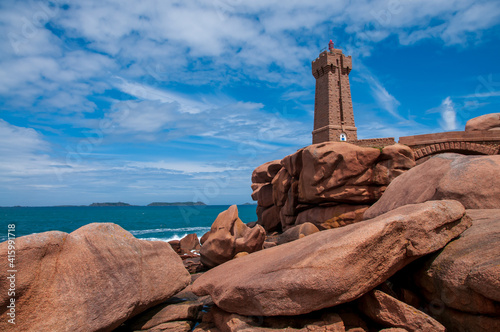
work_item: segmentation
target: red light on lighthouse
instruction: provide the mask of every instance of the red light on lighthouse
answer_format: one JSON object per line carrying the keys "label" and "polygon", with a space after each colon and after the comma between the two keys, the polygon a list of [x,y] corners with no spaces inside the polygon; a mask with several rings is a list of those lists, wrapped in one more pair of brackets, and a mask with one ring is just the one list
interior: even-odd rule
{"label": "red light on lighthouse", "polygon": [[334,47],[334,44],[332,40],[330,40],[329,45],[329,50],[332,51],[333,51]]}

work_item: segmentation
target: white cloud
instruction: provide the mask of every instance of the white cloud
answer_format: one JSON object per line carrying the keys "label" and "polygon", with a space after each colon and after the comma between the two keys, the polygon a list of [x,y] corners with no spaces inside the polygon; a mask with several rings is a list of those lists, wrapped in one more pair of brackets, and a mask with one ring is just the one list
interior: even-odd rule
{"label": "white cloud", "polygon": [[46,142],[40,134],[31,128],[20,127],[10,124],[0,118],[0,142],[3,142],[0,146],[0,180],[12,182],[12,177],[27,176],[34,174],[45,174],[49,173],[48,169],[52,165],[52,161],[48,154],[51,146]]}
{"label": "white cloud", "polygon": [[375,100],[378,106],[382,109],[386,111],[394,117],[399,120],[405,120],[398,112],[398,108],[401,103],[392,95],[391,95],[377,78],[371,74],[367,68],[364,68],[363,73],[361,76],[370,86],[371,93]]}
{"label": "white cloud", "polygon": [[249,170],[249,167],[232,167],[228,165],[220,166],[203,162],[188,162],[190,163],[182,162],[169,161],[159,160],[161,161],[145,162],[129,162],[126,167],[138,168],[143,169],[155,169],[178,172],[183,174],[204,173],[220,173],[224,172],[233,171]]}
{"label": "white cloud", "polygon": [[28,185],[28,186],[36,189],[49,190],[64,188],[68,187],[66,186],[68,185],[60,185],[42,184],[34,184],[32,185]]}
{"label": "white cloud", "polygon": [[[162,102],[158,100],[124,101],[116,103],[106,117],[113,124],[108,132],[109,135],[125,135],[124,139],[128,139],[136,141],[171,140],[193,136],[202,137],[205,141],[214,140],[221,142],[229,142],[254,146],[266,150],[276,149],[276,145],[284,144],[288,145],[292,142],[296,144],[308,144],[310,134],[308,128],[301,122],[287,119],[278,113],[271,114],[263,110],[264,105],[259,103],[233,101],[224,105],[215,105],[211,108],[204,107],[203,111],[196,113],[184,111],[190,107],[182,104],[182,100],[171,102]],[[166,92],[167,95],[176,95]]]}
{"label": "white cloud", "polygon": [[135,97],[141,100],[159,101],[163,103],[179,103],[182,112],[190,113],[194,114],[214,107],[214,105],[207,103],[203,103],[195,101],[191,98],[184,96],[179,93],[174,93],[145,85],[131,82],[128,82],[121,78],[116,78],[120,81],[116,86],[122,91]]}
{"label": "white cloud", "polygon": [[37,56],[15,57],[4,61],[0,69],[0,95],[5,95],[13,100],[13,104],[26,107],[39,103],[41,107],[30,109],[38,112],[47,111],[61,111],[69,113],[94,110],[95,105],[86,99],[94,92],[102,92],[106,85],[102,80],[102,75],[113,69],[115,65],[110,58],[102,55],[80,51],[68,52],[64,57]]}
{"label": "white cloud", "polygon": [[454,130],[458,128],[456,116],[456,113],[453,102],[450,97],[447,97],[441,104],[440,108],[441,118],[440,122],[439,122],[443,130],[448,130],[446,131]]}
{"label": "white cloud", "polygon": [[[65,10],[51,6],[44,9],[43,3],[16,2],[1,6],[0,21],[6,34],[1,39],[0,94],[9,98],[12,105],[29,107],[42,95],[48,98],[41,109],[47,111],[66,108],[78,112],[89,112],[96,108],[82,100],[109,87],[110,78],[114,76],[124,77],[126,84],[135,85],[145,76],[162,74],[156,80],[193,85],[224,84],[231,81],[255,78],[283,86],[295,85],[305,87],[311,86],[309,69],[304,64],[314,57],[326,41],[320,41],[318,37],[331,33],[331,28],[344,29],[350,39],[341,46],[353,55],[369,55],[372,47],[392,35],[397,35],[402,44],[411,44],[423,39],[440,38],[445,44],[466,44],[482,32],[500,23],[500,3],[493,1],[474,2],[463,0],[442,1],[426,0],[389,1],[383,0],[369,1],[363,0],[328,3],[321,1],[251,1],[201,0],[192,2],[111,0],[70,3]],[[393,110],[394,101],[380,89],[377,93],[381,100],[386,97],[387,108]],[[18,36],[18,47],[12,47],[8,34]],[[75,104],[68,101],[67,94],[74,96]],[[56,32],[46,29],[47,21]],[[161,74],[154,68],[162,67]]]}
{"label": "white cloud", "polygon": [[40,152],[47,151],[49,147],[48,143],[43,140],[40,134],[33,129],[29,128],[14,126],[5,121],[0,118],[0,140],[3,144],[0,144],[0,154],[4,160],[9,157],[24,156]]}
{"label": "white cloud", "polygon": [[467,40],[467,34],[474,34],[488,28],[499,24],[500,20],[500,3],[496,1],[494,2],[478,2],[465,6],[454,15],[452,17],[441,35],[441,36],[448,44],[455,44],[462,43]]}
{"label": "white cloud", "polygon": [[496,97],[500,97],[500,91],[489,91],[491,92],[478,93],[462,96],[459,98],[485,98]]}
{"label": "white cloud", "polygon": [[[125,101],[117,103],[113,106],[113,110],[108,115],[109,119],[115,124],[119,126],[120,133],[130,134],[139,132],[152,133],[168,128],[170,126],[174,130],[174,123],[179,117],[179,104],[171,102],[172,103],[161,103],[157,101]],[[117,133],[118,129],[114,131]]]}

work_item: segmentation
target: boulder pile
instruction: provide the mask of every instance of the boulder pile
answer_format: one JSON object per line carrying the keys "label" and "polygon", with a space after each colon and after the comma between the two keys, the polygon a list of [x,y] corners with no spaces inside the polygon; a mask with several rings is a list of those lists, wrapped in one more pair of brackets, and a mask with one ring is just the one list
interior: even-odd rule
{"label": "boulder pile", "polygon": [[200,251],[201,257],[201,261],[203,265],[210,268],[219,265],[232,259],[236,255],[240,253],[251,253],[262,249],[265,238],[265,231],[260,225],[256,225],[251,229],[241,221],[238,216],[238,211],[236,205],[232,205],[228,210],[221,213],[219,215],[212,225],[210,230],[204,237],[203,245]]}
{"label": "boulder pile", "polygon": [[396,272],[415,259],[440,249],[470,226],[470,219],[465,216],[465,209],[458,201],[433,201],[420,204],[404,206],[374,219],[320,232],[228,262],[208,271],[193,283],[193,292],[199,296],[210,295],[217,306],[226,311],[242,315],[255,316],[299,315],[349,302],[358,298],[386,280]]}
{"label": "boulder pile", "polygon": [[171,245],[175,252],[177,252],[181,258],[185,267],[191,274],[203,271],[206,269],[201,262],[200,252],[201,246],[200,241],[196,233],[192,233],[187,235],[183,238],[179,240],[172,240],[168,242]]}
{"label": "boulder pile", "polygon": [[[308,147],[282,160],[264,164],[254,171],[252,179],[253,196],[258,202],[259,223],[268,231],[263,250],[224,263],[201,275],[190,288],[198,296],[210,296],[214,304],[195,331],[366,331],[500,331],[500,255],[500,210],[496,209],[500,206],[500,156],[466,156],[455,154],[437,155],[418,166],[400,156],[397,176],[386,176],[391,173],[386,167],[385,185],[377,180],[376,153],[344,144],[328,143]],[[329,225],[327,221],[335,217],[331,211],[342,206],[357,210],[356,202],[367,203],[357,222]],[[355,173],[361,162],[353,162],[352,151],[359,152],[358,160],[371,160],[371,166]],[[343,160],[349,160],[353,167],[343,167]]]}
{"label": "boulder pile", "polygon": [[[135,239],[131,234],[114,224],[90,224],[72,233],[50,232],[16,238],[19,277],[16,281],[16,314],[21,318],[16,328],[22,331],[116,331],[275,332],[279,331],[394,332],[448,331],[453,332],[500,331],[500,156],[464,156],[456,154],[437,155],[416,166],[410,149],[398,144],[381,149],[363,148],[345,143],[323,143],[307,147],[279,161],[270,162],[257,168],[252,175],[253,198],[257,200],[258,222],[243,224],[234,205],[219,214],[208,232],[199,241],[196,233],[169,243]],[[0,243],[0,278],[6,281],[8,243]],[[8,282],[0,284],[0,315],[7,317]],[[1,319],[0,330],[13,330],[6,320]]]}
{"label": "boulder pile", "polygon": [[312,223],[322,230],[343,226],[362,220],[364,211],[381,197],[386,188],[393,179],[415,166],[413,151],[406,146],[397,144],[380,149],[362,147],[342,142],[329,142],[309,146],[287,156],[280,161],[273,161],[257,167],[252,175],[252,198],[258,202],[258,222],[268,232],[286,230],[296,225],[308,222]]}
{"label": "boulder pile", "polygon": [[452,330],[458,330],[465,328],[470,331],[498,331],[500,327],[500,209],[483,209],[479,210],[467,210],[468,216],[472,218],[474,224],[452,243],[439,252],[418,264],[412,267],[411,275],[415,284],[428,303],[439,304],[432,308],[432,312]]}

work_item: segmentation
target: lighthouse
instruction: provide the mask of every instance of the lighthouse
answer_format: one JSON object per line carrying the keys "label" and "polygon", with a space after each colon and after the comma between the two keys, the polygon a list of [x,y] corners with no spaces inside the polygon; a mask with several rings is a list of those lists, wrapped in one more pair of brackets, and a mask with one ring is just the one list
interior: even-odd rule
{"label": "lighthouse", "polygon": [[330,141],[340,141],[353,142],[357,140],[357,128],[355,127],[350,87],[349,78],[349,74],[352,68],[352,61],[351,56],[345,56],[340,49],[335,49],[333,41],[329,41],[328,50],[322,52],[312,63],[312,73],[316,80],[314,117],[313,144]]}

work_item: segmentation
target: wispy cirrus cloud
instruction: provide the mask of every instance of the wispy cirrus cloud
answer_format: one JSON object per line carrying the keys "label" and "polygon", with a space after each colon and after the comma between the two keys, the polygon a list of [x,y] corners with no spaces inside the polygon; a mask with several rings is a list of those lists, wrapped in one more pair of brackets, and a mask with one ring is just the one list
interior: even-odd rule
{"label": "wispy cirrus cloud", "polygon": [[362,65],[358,63],[358,65],[362,67],[361,74],[360,76],[369,86],[370,91],[378,107],[385,111],[398,120],[404,120],[404,118],[399,114],[398,109],[400,102],[390,93],[387,90],[377,77],[372,74],[369,69]]}
{"label": "wispy cirrus cloud", "polygon": [[457,126],[456,111],[453,102],[450,97],[447,97],[441,104],[440,109],[441,119],[440,123],[441,127],[445,130],[453,130],[457,129],[458,125]]}
{"label": "wispy cirrus cloud", "polygon": [[500,91],[489,91],[491,92],[478,93],[470,94],[463,96],[459,97],[462,98],[487,98],[496,97],[500,97]]}
{"label": "wispy cirrus cloud", "polygon": [[172,92],[149,86],[145,84],[130,82],[127,81],[122,78],[117,77],[118,83],[114,85],[120,90],[140,100],[158,101],[162,103],[177,103],[181,106],[181,111],[195,114],[214,107],[216,106],[207,101],[201,102],[193,100],[193,97],[186,96],[179,93],[172,93]]}

